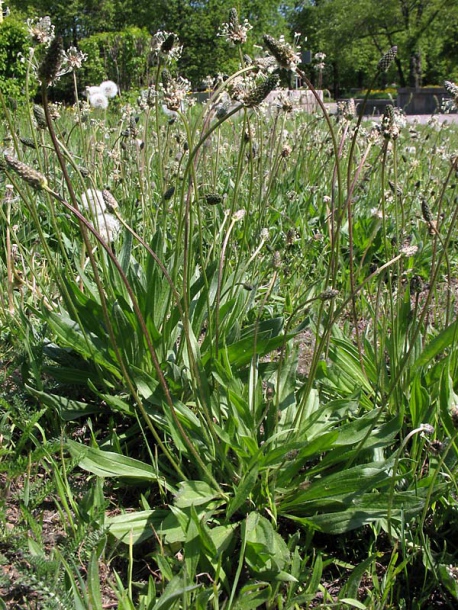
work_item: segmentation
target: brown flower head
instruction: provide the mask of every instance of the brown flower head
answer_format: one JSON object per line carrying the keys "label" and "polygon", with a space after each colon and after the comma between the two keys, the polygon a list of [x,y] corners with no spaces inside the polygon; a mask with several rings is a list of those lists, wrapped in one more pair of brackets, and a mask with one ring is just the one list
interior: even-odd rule
{"label": "brown flower head", "polygon": [[271,36],[266,34],[263,38],[265,45],[277,62],[278,66],[285,69],[294,70],[301,61],[300,55],[294,49],[291,45],[285,42],[283,38],[277,40]]}
{"label": "brown flower head", "polygon": [[268,95],[272,91],[277,87],[279,80],[278,75],[272,74],[263,79],[259,84],[245,94],[242,99],[242,102],[245,107],[254,107],[259,105]]}
{"label": "brown flower head", "polygon": [[54,27],[49,16],[46,16],[41,18],[35,19],[27,19],[27,25],[29,33],[34,41],[40,44],[44,44],[48,45],[54,37]]}
{"label": "brown flower head", "polygon": [[248,31],[253,28],[245,18],[243,24],[240,23],[237,11],[235,8],[231,8],[229,15],[228,22],[223,24],[217,36],[224,36],[230,44],[234,46],[240,45],[246,42]]}
{"label": "brown flower head", "polygon": [[27,183],[33,188],[37,190],[41,190],[46,188],[48,183],[46,177],[37,171],[11,155],[5,154],[4,158],[8,167],[16,173]]}
{"label": "brown flower head", "polygon": [[56,36],[51,42],[44,58],[38,69],[38,76],[41,81],[47,85],[51,84],[55,80],[59,77],[64,58],[62,37]]}
{"label": "brown flower head", "polygon": [[389,51],[385,53],[379,61],[376,69],[380,72],[386,72],[394,60],[396,56],[398,50],[397,46],[392,46]]}

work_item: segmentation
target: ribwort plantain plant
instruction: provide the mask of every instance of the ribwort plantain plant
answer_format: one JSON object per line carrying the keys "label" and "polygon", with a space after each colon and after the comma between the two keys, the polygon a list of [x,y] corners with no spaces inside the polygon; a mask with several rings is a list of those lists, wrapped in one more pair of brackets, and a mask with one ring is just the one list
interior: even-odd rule
{"label": "ribwort plantain plant", "polygon": [[[415,157],[407,157],[414,137],[393,107],[376,127],[355,116],[351,103],[333,118],[301,69],[296,46],[266,34],[263,41],[271,56],[247,61],[242,48],[251,27],[233,9],[222,33],[240,50],[240,69],[215,87],[206,103],[192,106],[188,81],[177,72],[173,58],[180,50],[175,34],[159,33],[152,39],[155,61],[147,90],[139,92],[137,107],[95,109],[76,92],[76,105],[55,115],[48,98],[48,86],[58,75],[66,58],[56,37],[44,54],[37,72],[41,82],[41,105],[31,104],[19,132],[8,113],[3,128],[10,144],[0,157],[6,205],[0,208],[7,292],[3,300],[2,324],[12,326],[26,347],[24,386],[41,407],[34,424],[62,437],[58,448],[43,435],[43,459],[55,469],[53,483],[67,536],[76,542],[87,530],[81,523],[89,522],[100,537],[86,552],[86,577],[72,559],[57,552],[58,569],[77,608],[101,605],[99,564],[111,551],[124,555],[126,571],[111,578],[120,607],[131,608],[295,608],[314,602],[326,569],[336,569],[329,551],[318,552],[314,537],[350,540],[370,528],[373,551],[347,580],[336,603],[359,605],[358,590],[365,568],[379,561],[378,540],[385,535],[393,552],[386,570],[393,582],[402,572],[394,559],[397,546],[406,574],[419,550],[429,571],[440,573],[445,559],[433,554],[424,530],[433,506],[452,504],[457,455],[453,415],[457,358],[452,289],[456,260],[452,251],[456,230],[456,157],[450,157],[458,138],[454,128],[441,132],[443,152],[430,156],[425,131],[418,130]],[[279,82],[278,67],[301,74],[316,97],[319,117],[296,111],[286,90],[271,101]],[[74,494],[66,464],[85,470],[93,485],[82,505]],[[144,556],[149,574],[137,592],[134,574]],[[107,493],[117,510],[105,512],[104,481],[112,480]],[[376,77],[394,57],[394,47],[379,61]],[[445,442],[443,457],[427,452]],[[23,512],[31,527],[39,529],[31,516]]]}

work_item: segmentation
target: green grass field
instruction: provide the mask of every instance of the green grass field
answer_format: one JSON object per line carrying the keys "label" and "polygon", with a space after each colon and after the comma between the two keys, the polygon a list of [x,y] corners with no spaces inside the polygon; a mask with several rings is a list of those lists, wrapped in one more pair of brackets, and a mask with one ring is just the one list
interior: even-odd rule
{"label": "green grass field", "polygon": [[[407,125],[401,113],[391,107],[378,125],[356,119],[350,101],[331,117],[320,105],[312,115],[290,106],[285,92],[276,105],[262,102],[277,81],[253,63],[220,85],[205,104],[190,105],[186,83],[157,67],[157,80],[149,90],[92,106],[82,97],[72,108],[48,104],[47,89],[59,67],[53,42],[38,70],[43,100],[12,111],[11,101],[2,97],[0,180],[1,365],[0,432],[0,608],[160,610],[169,609],[226,610],[328,608],[455,608],[458,597],[457,512],[458,354],[457,290],[458,126],[446,124]],[[277,60],[294,62],[290,46],[268,39],[266,45]],[[381,72],[393,55],[391,50],[378,65]]]}

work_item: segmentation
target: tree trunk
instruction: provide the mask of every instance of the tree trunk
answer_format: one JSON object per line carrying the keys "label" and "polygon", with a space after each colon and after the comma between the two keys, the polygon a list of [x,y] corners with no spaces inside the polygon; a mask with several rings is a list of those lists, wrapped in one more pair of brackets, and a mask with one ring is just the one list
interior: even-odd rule
{"label": "tree trunk", "polygon": [[399,83],[400,87],[404,87],[403,88],[407,86],[407,82],[404,73],[401,60],[397,56],[395,59],[395,63],[396,65],[399,78]]}
{"label": "tree trunk", "polygon": [[422,70],[421,55],[419,50],[417,50],[412,53],[410,57],[409,76],[409,86],[418,89],[422,86]]}

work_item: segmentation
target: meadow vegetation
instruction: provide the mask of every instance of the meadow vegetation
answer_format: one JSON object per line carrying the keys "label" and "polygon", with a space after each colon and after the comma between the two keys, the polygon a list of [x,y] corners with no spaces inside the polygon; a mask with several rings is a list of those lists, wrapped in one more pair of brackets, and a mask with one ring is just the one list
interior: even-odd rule
{"label": "meadow vegetation", "polygon": [[[265,54],[249,60],[242,52],[249,28],[232,10],[223,33],[240,51],[240,70],[215,86],[207,102],[193,105],[188,82],[174,70],[180,43],[173,34],[157,34],[154,77],[149,88],[121,97],[110,80],[83,95],[75,75],[85,58],[77,49],[64,49],[46,21],[27,61],[27,90],[41,92],[18,110],[13,99],[1,94],[0,215],[1,331],[0,464],[0,608],[160,610],[168,609],[455,608],[458,597],[457,499],[458,419],[457,225],[458,126],[432,118],[427,125],[407,124],[402,112],[390,106],[378,124],[358,118],[351,99],[330,116],[317,93],[317,111],[308,115],[293,105],[287,91],[268,97],[278,86],[278,69],[300,72],[297,49],[280,39],[264,35]],[[49,88],[63,70],[75,78],[75,104],[61,107],[48,101]],[[397,54],[394,47],[379,59],[372,78],[387,70]],[[453,101],[458,100],[458,85],[446,83]]]}

